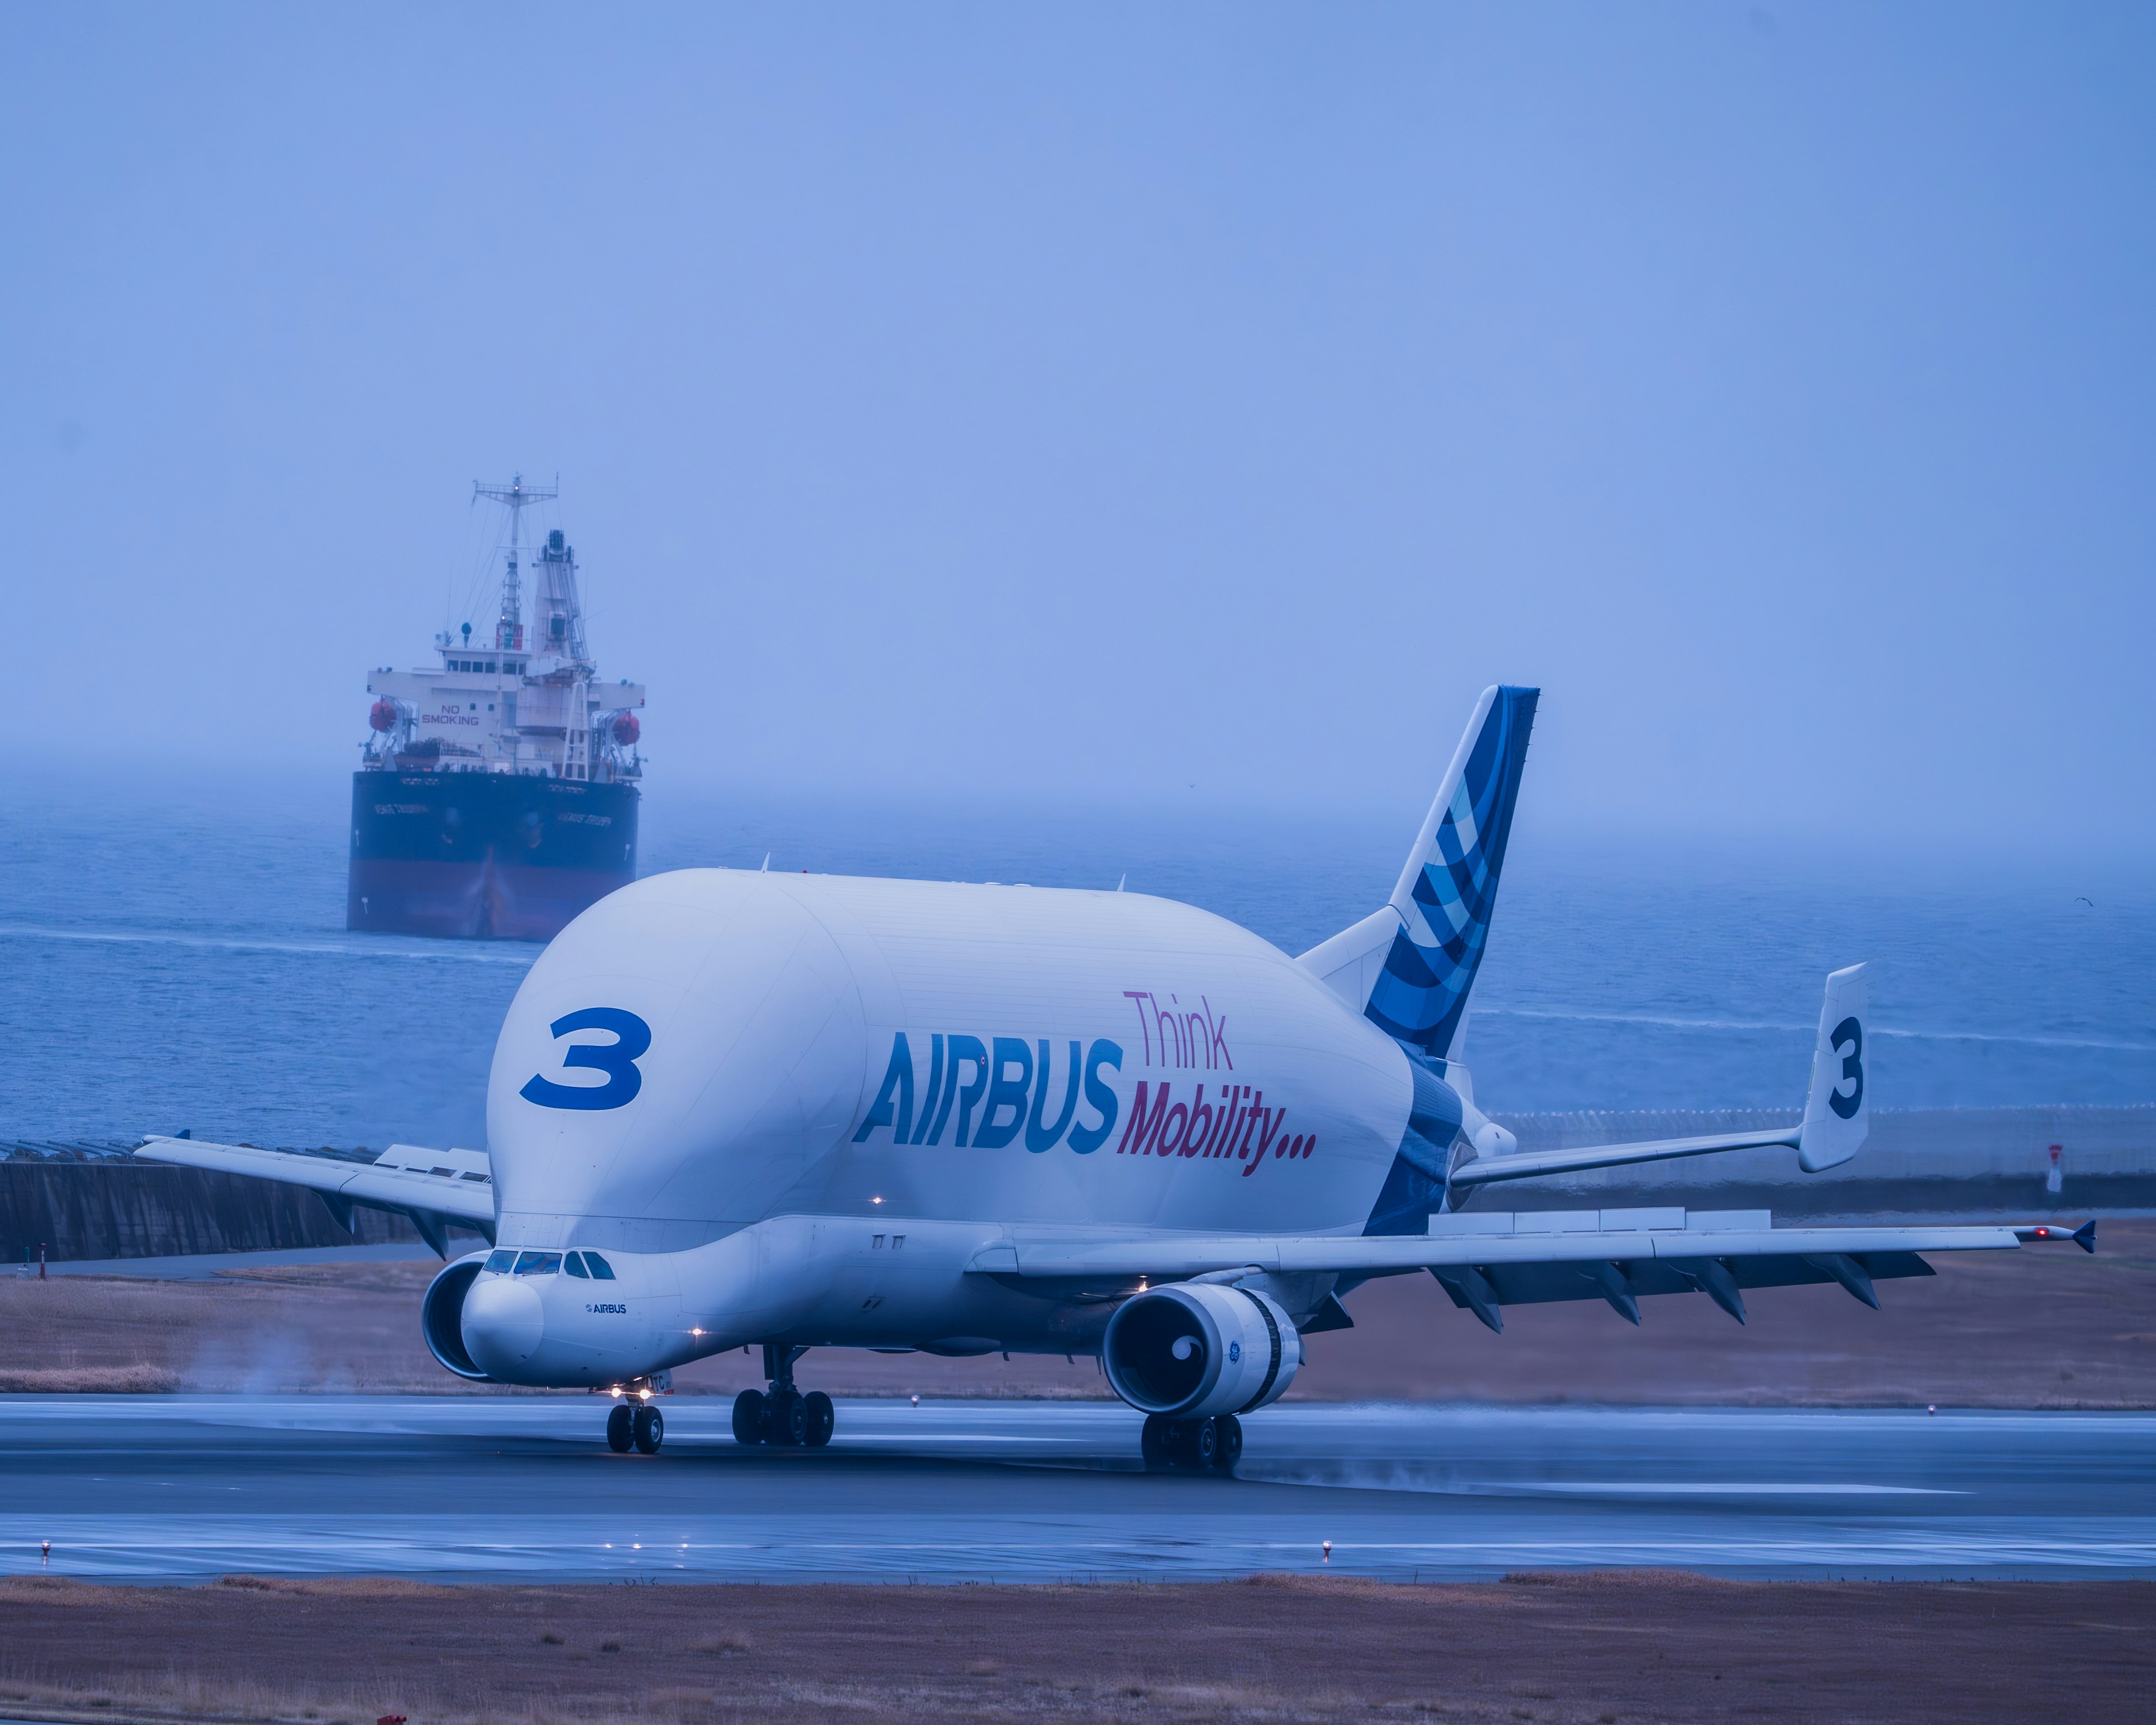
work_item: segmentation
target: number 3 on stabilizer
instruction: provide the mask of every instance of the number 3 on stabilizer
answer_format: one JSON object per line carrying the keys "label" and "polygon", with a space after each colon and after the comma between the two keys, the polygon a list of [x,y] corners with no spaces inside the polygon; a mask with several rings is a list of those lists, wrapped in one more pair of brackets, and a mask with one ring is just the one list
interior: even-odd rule
{"label": "number 3 on stabilizer", "polygon": [[1846,1162],[1861,1147],[1868,1134],[1867,1049],[1864,1026],[1868,1016],[1867,965],[1860,964],[1832,973],[1827,980],[1810,1090],[1799,1145],[1799,1163],[1806,1172],[1818,1172]]}

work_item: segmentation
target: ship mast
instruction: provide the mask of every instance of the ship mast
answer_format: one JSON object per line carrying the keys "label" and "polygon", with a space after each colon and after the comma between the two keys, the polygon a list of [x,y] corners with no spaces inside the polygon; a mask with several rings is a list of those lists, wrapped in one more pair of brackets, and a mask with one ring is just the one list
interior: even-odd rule
{"label": "ship mast", "polygon": [[523,648],[521,604],[520,557],[521,509],[533,503],[554,500],[559,495],[557,489],[526,489],[519,473],[506,487],[475,482],[475,500],[484,497],[504,505],[511,511],[511,536],[495,644],[496,650],[521,651]]}

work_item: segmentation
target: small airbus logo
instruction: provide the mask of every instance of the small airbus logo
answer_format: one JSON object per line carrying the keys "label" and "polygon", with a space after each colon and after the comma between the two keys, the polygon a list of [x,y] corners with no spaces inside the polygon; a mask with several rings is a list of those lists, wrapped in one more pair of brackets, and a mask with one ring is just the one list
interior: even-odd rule
{"label": "small airbus logo", "polygon": [[613,1044],[574,1044],[562,1053],[562,1068],[587,1067],[606,1074],[608,1081],[601,1085],[563,1085],[536,1074],[520,1091],[521,1097],[539,1106],[563,1110],[599,1111],[623,1107],[639,1093],[643,1076],[635,1061],[649,1049],[653,1035],[645,1022],[632,1012],[613,1008],[589,1008],[567,1014],[550,1024],[550,1034],[557,1040],[579,1030],[595,1029],[613,1033],[616,1040]]}

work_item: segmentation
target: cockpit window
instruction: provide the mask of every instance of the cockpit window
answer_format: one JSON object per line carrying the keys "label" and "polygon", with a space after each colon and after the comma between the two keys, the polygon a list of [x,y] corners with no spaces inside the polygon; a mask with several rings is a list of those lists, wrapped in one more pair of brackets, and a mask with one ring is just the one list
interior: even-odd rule
{"label": "cockpit window", "polygon": [[564,1268],[570,1276],[583,1279],[589,1279],[589,1272],[585,1267],[583,1256],[580,1253],[572,1250],[567,1253],[564,1261]]}
{"label": "cockpit window", "polygon": [[562,1253],[526,1250],[519,1254],[513,1273],[520,1276],[555,1274],[560,1271],[562,1261]]}
{"label": "cockpit window", "polygon": [[517,1253],[511,1250],[498,1250],[490,1253],[483,1267],[486,1272],[506,1274],[511,1272]]}
{"label": "cockpit window", "polygon": [[602,1280],[616,1280],[615,1274],[607,1261],[596,1252],[588,1250],[583,1255],[593,1278]]}

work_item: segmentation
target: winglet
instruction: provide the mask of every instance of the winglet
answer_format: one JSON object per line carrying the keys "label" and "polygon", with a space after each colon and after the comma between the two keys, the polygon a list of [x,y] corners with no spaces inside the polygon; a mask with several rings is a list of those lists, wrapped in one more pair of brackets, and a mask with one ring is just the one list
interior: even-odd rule
{"label": "winglet", "polygon": [[2017,1228],[2015,1231],[2017,1239],[2024,1243],[2057,1240],[2070,1240],[2087,1253],[2094,1255],[2097,1221],[2092,1219],[2077,1229],[2071,1231],[2058,1224],[2032,1224]]}
{"label": "winglet", "polygon": [[1806,1173],[1816,1173],[1844,1163],[1858,1153],[1868,1134],[1868,1090],[1865,1064],[1864,1020],[1868,1017],[1867,966],[1861,963],[1832,973],[1827,979],[1810,1084],[1799,1144],[1799,1163]]}

